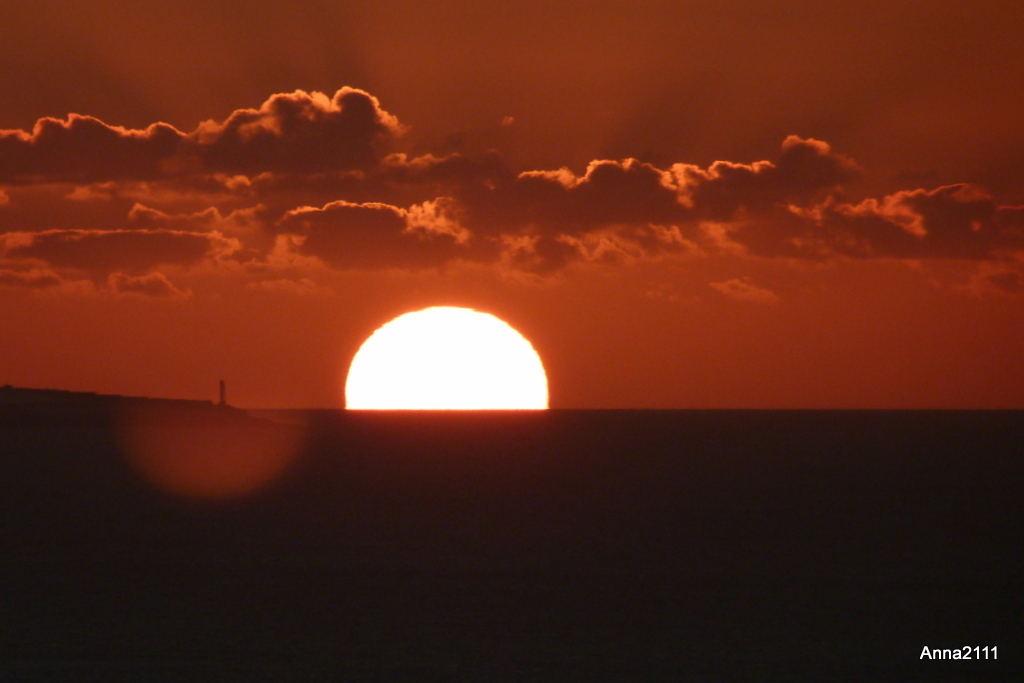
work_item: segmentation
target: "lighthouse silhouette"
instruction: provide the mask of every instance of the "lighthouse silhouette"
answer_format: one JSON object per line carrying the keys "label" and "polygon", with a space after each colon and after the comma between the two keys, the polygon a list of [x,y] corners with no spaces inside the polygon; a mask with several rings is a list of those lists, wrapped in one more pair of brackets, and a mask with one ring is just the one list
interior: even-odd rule
{"label": "lighthouse silhouette", "polygon": [[225,382],[222,378],[219,383],[219,400],[218,405],[222,406],[226,406],[226,386]]}

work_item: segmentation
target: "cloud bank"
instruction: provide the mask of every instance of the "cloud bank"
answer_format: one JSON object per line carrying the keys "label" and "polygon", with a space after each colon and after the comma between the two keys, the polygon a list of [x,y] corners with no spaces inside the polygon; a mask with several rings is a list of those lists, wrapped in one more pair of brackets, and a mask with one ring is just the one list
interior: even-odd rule
{"label": "cloud bank", "polygon": [[[268,276],[282,264],[317,264],[326,270],[426,269],[467,262],[545,275],[578,263],[620,264],[681,255],[824,261],[832,259],[945,259],[986,263],[981,283],[993,291],[1020,292],[1024,228],[1024,207],[1002,205],[984,188],[965,184],[901,189],[881,197],[851,198],[856,180],[867,171],[823,141],[789,136],[773,160],[715,162],[706,167],[681,162],[661,167],[635,159],[597,159],[583,169],[512,169],[499,152],[409,155],[395,150],[406,128],[368,92],[344,87],[331,96],[301,91],[273,95],[258,107],[237,110],[222,121],[207,120],[187,134],[159,121],[142,130],[125,129],[85,115],[40,119],[31,131],[0,131],[0,286],[30,288],[54,287],[70,270],[113,293],[163,297],[184,295],[167,270],[179,272],[234,262],[248,267],[223,270]],[[742,278],[711,284],[723,297],[771,304],[778,296]]]}
{"label": "cloud bank", "polygon": [[0,130],[0,183],[32,183],[62,181],[85,183],[118,180],[147,180],[216,173],[310,173],[367,168],[377,163],[391,139],[402,132],[397,119],[382,109],[376,98],[363,91],[343,87],[330,98],[322,93],[298,91],[270,96],[259,108],[235,110],[225,121],[205,121],[188,135],[165,123],[155,123],[140,131],[108,124],[88,115],[70,114],[66,120],[45,118],[38,120],[32,131]]}

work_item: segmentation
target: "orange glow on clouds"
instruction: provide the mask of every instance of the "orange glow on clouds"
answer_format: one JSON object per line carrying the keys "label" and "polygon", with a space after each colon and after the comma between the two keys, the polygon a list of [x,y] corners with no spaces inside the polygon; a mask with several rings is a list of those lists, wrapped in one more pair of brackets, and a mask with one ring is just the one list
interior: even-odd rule
{"label": "orange glow on clouds", "polygon": [[400,316],[379,329],[362,345],[351,364],[345,388],[347,409],[545,409],[549,406],[546,374],[538,355],[526,339],[506,323],[491,315],[464,308],[434,307]]}

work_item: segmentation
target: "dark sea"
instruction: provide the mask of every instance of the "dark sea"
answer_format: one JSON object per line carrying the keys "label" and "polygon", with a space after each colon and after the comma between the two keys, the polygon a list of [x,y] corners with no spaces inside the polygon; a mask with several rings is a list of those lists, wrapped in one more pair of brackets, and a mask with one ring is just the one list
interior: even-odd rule
{"label": "dark sea", "polygon": [[[287,461],[246,491],[191,493],[132,457],[118,401],[52,400],[0,405],[0,681],[1022,681],[1024,673],[1024,413],[1011,411],[569,411],[505,413],[347,413],[340,411],[240,411],[198,403],[162,426],[158,443],[175,443],[177,429],[208,440],[223,432],[247,454],[263,443],[293,443]],[[972,659],[921,658],[924,647],[961,652]]]}

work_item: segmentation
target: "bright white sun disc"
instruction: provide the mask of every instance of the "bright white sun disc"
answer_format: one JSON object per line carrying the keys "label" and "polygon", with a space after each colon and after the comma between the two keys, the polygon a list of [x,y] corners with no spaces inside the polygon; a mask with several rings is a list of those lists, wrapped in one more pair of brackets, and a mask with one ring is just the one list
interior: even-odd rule
{"label": "bright white sun disc", "polygon": [[433,307],[400,316],[380,328],[364,342],[351,363],[345,386],[346,408],[367,410],[440,409],[546,409],[548,405],[547,378],[539,356],[528,341],[509,325],[492,315],[465,308]]}

